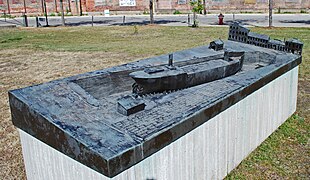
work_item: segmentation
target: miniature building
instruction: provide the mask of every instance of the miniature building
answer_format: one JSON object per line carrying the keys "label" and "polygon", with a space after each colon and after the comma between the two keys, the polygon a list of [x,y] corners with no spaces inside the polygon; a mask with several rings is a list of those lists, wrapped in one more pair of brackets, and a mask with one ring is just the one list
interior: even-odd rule
{"label": "miniature building", "polygon": [[288,48],[285,46],[285,42],[284,42],[280,40],[276,40],[270,39],[268,43],[268,48],[270,48],[276,50],[289,52]]}
{"label": "miniature building", "polygon": [[251,44],[262,47],[267,47],[267,45],[270,39],[270,37],[266,35],[262,34],[255,33],[253,32],[249,32],[248,37],[248,39],[247,43],[250,44]]}
{"label": "miniature building", "polygon": [[285,42],[286,49],[287,47],[292,53],[296,53],[301,55],[303,46],[303,43],[297,39],[290,39],[286,41]]}
{"label": "miniature building", "polygon": [[118,100],[117,109],[118,112],[124,115],[128,116],[134,113],[144,110],[145,106],[146,105],[142,102],[138,100],[131,96],[126,96]]}
{"label": "miniature building", "polygon": [[209,46],[209,48],[214,49],[216,51],[223,50],[224,44],[224,42],[222,40],[218,39],[219,40],[212,41]]}
{"label": "miniature building", "polygon": [[294,54],[298,54],[301,55],[302,51],[303,43],[297,39],[291,39],[287,41],[275,40],[270,39],[269,35],[260,34],[252,32],[247,28],[241,25],[237,22],[232,22],[234,24],[230,25],[229,34],[229,38],[227,39],[231,40],[245,43],[266,48],[269,48],[281,51],[290,52]]}
{"label": "miniature building", "polygon": [[237,22],[234,22],[231,26],[230,24],[229,35],[228,40],[239,41],[237,42],[242,42],[246,43],[248,40],[248,34],[250,31],[248,28],[241,25]]}

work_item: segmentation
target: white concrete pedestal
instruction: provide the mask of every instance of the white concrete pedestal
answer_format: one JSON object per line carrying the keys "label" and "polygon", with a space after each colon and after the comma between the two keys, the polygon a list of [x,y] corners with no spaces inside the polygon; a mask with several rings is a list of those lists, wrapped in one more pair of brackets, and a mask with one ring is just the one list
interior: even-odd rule
{"label": "white concrete pedestal", "polygon": [[[222,179],[232,170],[273,132],[288,118],[296,111],[298,75],[298,66],[297,66],[253,93],[200,126],[154,154],[111,179],[130,179],[135,180],[156,179],[160,180],[167,179],[185,180],[192,179]],[[46,180],[53,179],[57,180],[66,179],[70,179],[74,180],[81,179],[99,179],[104,180],[109,178],[70,158],[44,143],[20,130],[20,134],[27,176],[28,180],[37,179],[42,179]]]}

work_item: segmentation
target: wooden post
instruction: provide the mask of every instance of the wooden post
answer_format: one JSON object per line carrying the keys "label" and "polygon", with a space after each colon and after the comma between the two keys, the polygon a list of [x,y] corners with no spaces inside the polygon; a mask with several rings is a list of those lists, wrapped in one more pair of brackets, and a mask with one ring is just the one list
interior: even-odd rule
{"label": "wooden post", "polygon": [[26,0],[23,1],[24,7],[24,13],[26,14],[27,13],[26,6]]}
{"label": "wooden post", "polygon": [[44,8],[44,4],[43,0],[41,0],[41,4],[42,8],[41,6],[42,10],[42,11],[43,16],[45,11]]}
{"label": "wooden post", "polygon": [[27,27],[28,27],[28,21],[26,13],[27,13],[26,4],[26,0],[23,1],[24,7],[24,14],[23,12],[24,26]]}
{"label": "wooden post", "polygon": [[10,7],[9,0],[7,0],[7,4],[8,14],[10,14]]}
{"label": "wooden post", "polygon": [[54,0],[54,2],[55,12],[58,13],[57,2],[57,0]]}
{"label": "wooden post", "polygon": [[196,12],[193,12],[193,27],[196,27],[197,26],[196,21],[197,15],[196,17]]}
{"label": "wooden post", "polygon": [[63,4],[63,0],[60,0],[61,16],[62,24],[62,26],[65,26],[64,11]]}
{"label": "wooden post", "polygon": [[206,0],[203,0],[203,12],[205,16],[206,14]]}
{"label": "wooden post", "polygon": [[92,19],[92,28],[94,24],[94,22],[93,24],[94,20],[94,17],[92,16],[91,15]]}
{"label": "wooden post", "polygon": [[71,4],[70,0],[66,1],[68,2],[68,9],[70,13],[71,11]]}
{"label": "wooden post", "polygon": [[80,16],[82,16],[83,15],[82,10],[82,0],[80,0]]}
{"label": "wooden post", "polygon": [[273,2],[272,0],[269,0],[269,27],[272,27],[272,12],[273,6],[272,8],[273,4],[272,6]]}
{"label": "wooden post", "polygon": [[46,2],[47,1],[43,0],[44,6],[44,10],[46,22],[46,26],[49,26],[48,22],[47,11]]}
{"label": "wooden post", "polygon": [[41,26],[39,24],[39,19],[36,15],[35,21],[36,19],[36,27],[37,27]]}
{"label": "wooden post", "polygon": [[150,0],[149,4],[150,12],[150,24],[153,24],[154,23],[153,10],[153,0]]}
{"label": "wooden post", "polygon": [[27,16],[24,12],[23,15],[23,19],[24,27],[28,27],[28,21]]}
{"label": "wooden post", "polygon": [[75,0],[75,3],[77,14],[79,14],[79,11],[78,0]]}

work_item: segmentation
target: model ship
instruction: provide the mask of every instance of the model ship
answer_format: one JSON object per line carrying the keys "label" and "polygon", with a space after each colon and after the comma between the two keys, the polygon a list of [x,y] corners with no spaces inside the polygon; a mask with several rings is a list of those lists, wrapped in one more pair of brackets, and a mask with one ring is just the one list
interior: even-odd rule
{"label": "model ship", "polygon": [[[271,65],[276,62],[276,56],[269,56],[268,58],[263,54],[258,55],[257,52],[246,52],[241,51],[224,49],[224,43],[221,39],[210,42],[209,48],[224,53],[219,57],[213,57],[209,56],[197,58],[194,57],[185,61],[178,61],[173,64],[173,54],[169,55],[168,61],[167,65],[149,67],[139,71],[131,72],[129,75],[134,81],[131,94],[118,99],[117,111],[122,114],[127,116],[143,110],[146,108],[148,101],[151,101],[157,97],[163,97],[170,93],[200,85],[234,75],[243,69],[245,72]],[[294,54],[301,55],[302,51],[303,43],[296,39],[286,40],[288,41],[273,40],[268,36],[266,35],[250,32],[250,30],[236,22],[234,22],[230,27],[229,36],[229,40],[244,43]]]}
{"label": "model ship", "polygon": [[243,63],[243,52],[225,52],[223,59],[205,60],[191,64],[179,67],[173,65],[173,56],[169,54],[169,61],[168,65],[159,67],[149,68],[143,70],[130,73],[129,76],[133,78],[136,81],[133,85],[133,93],[139,95],[162,92],[168,92],[186,88],[191,87],[205,83],[223,78],[234,74],[241,70]]}

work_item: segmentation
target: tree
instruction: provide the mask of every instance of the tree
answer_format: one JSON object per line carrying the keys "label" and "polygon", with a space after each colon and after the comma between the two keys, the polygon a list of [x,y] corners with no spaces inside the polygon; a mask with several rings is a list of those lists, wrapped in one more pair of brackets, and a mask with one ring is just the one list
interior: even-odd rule
{"label": "tree", "polygon": [[269,0],[269,27],[272,27],[272,15],[273,5],[273,1],[271,0]]}
{"label": "tree", "polygon": [[62,24],[62,26],[65,26],[64,11],[63,4],[63,0],[60,0],[61,16]]}
{"label": "tree", "polygon": [[202,0],[191,0],[190,3],[190,4],[192,7],[193,16],[194,22],[193,20],[194,24],[193,23],[192,27],[198,27],[197,13],[201,13],[202,12],[204,7],[203,6]]}

